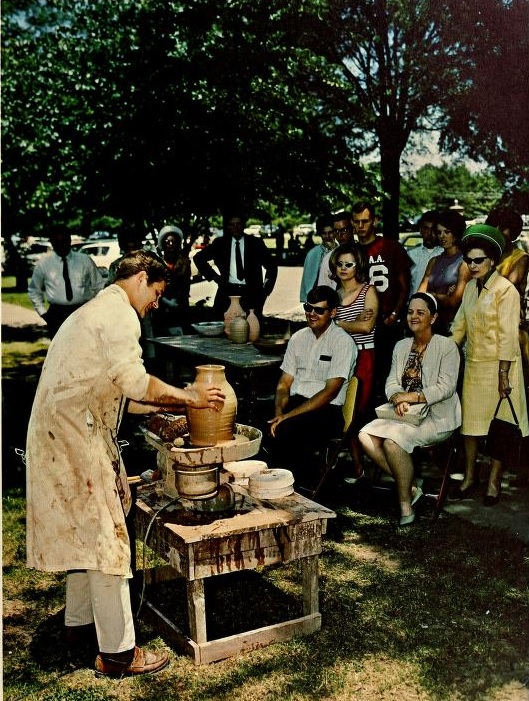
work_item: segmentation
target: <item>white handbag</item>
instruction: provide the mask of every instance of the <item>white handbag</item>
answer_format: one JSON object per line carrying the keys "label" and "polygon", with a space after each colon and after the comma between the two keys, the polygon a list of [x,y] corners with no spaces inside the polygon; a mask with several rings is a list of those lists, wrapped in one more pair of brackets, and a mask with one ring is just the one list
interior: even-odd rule
{"label": "white handbag", "polygon": [[388,402],[379,406],[375,410],[378,418],[396,421],[418,426],[422,423],[427,416],[429,411],[429,405],[425,403],[410,404],[408,411],[402,416],[396,414],[393,404]]}

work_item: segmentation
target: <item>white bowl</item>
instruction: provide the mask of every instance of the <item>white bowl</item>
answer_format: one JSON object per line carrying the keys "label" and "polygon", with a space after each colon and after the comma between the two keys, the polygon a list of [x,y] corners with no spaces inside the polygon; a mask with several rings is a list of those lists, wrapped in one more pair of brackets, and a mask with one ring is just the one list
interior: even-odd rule
{"label": "white bowl", "polygon": [[267,463],[259,460],[241,460],[239,461],[235,461],[225,462],[223,466],[225,470],[231,474],[236,482],[244,480],[248,480],[248,478],[257,473],[261,473],[267,470]]}
{"label": "white bowl", "polygon": [[205,322],[193,323],[192,326],[200,335],[212,337],[221,335],[224,331],[224,321],[213,321],[211,322]]}

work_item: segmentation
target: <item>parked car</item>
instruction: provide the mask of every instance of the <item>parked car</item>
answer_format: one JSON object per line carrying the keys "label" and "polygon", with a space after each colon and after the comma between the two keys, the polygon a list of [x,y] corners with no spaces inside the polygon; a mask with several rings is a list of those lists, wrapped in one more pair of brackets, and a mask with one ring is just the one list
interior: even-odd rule
{"label": "parked car", "polygon": [[260,236],[261,234],[261,230],[262,228],[260,224],[253,224],[248,226],[244,229],[244,233],[251,235]]}
{"label": "parked car", "polygon": [[107,231],[103,231],[99,230],[101,231],[96,231],[89,235],[88,239],[89,241],[104,240],[117,239],[117,233],[111,233]]}
{"label": "parked car", "polygon": [[105,240],[98,240],[92,243],[86,243],[79,248],[79,252],[89,255],[94,261],[103,276],[107,278],[109,268],[112,262],[118,259],[121,255],[120,247],[117,239],[109,239]]}
{"label": "parked car", "polygon": [[27,263],[29,271],[31,274],[38,260],[43,256],[53,250],[51,243],[48,239],[35,239],[26,246],[21,246],[20,251],[21,255],[24,257]]}
{"label": "parked car", "polygon": [[293,233],[297,236],[306,236],[310,234],[314,234],[316,231],[315,225],[311,223],[303,223],[293,228]]}
{"label": "parked car", "polygon": [[416,232],[417,233],[403,233],[399,235],[399,241],[406,249],[410,249],[416,247],[422,243],[422,237],[420,233]]}

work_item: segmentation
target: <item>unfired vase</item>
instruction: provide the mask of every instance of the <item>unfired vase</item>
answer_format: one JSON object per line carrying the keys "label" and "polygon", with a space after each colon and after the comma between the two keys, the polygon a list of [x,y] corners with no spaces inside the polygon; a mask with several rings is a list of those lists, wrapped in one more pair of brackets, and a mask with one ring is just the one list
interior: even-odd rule
{"label": "unfired vase", "polygon": [[230,323],[230,342],[235,343],[243,344],[248,341],[249,333],[249,324],[246,318],[238,316],[233,318]]}
{"label": "unfired vase", "polygon": [[201,386],[205,387],[214,386],[219,388],[225,395],[225,401],[223,407],[218,411],[212,408],[200,409],[188,407],[186,411],[191,445],[199,447],[212,446],[222,442],[233,440],[237,407],[237,399],[233,389],[226,379],[224,365],[196,365],[196,375],[193,387]]}
{"label": "unfired vase", "polygon": [[247,317],[240,303],[241,296],[230,296],[230,305],[224,315],[224,329],[226,334],[229,339],[230,337],[230,325],[232,320],[237,317]]}
{"label": "unfired vase", "polygon": [[260,324],[258,319],[255,314],[253,309],[250,309],[247,317],[247,321],[249,326],[248,342],[253,342],[258,340],[260,336]]}

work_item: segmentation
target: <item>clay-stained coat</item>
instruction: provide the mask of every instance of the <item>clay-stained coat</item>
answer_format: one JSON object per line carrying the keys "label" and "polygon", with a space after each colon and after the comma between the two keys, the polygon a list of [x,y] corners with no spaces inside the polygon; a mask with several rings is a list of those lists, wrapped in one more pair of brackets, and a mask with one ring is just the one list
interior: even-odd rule
{"label": "clay-stained coat", "polygon": [[28,429],[26,457],[27,475],[27,566],[46,571],[63,571],[73,569],[90,569],[116,575],[130,576],[130,546],[124,519],[131,506],[130,491],[116,438],[126,399],[142,400],[145,396],[149,379],[141,357],[139,320],[124,291],[118,285],[111,285],[67,319],[50,345],[36,394]]}

